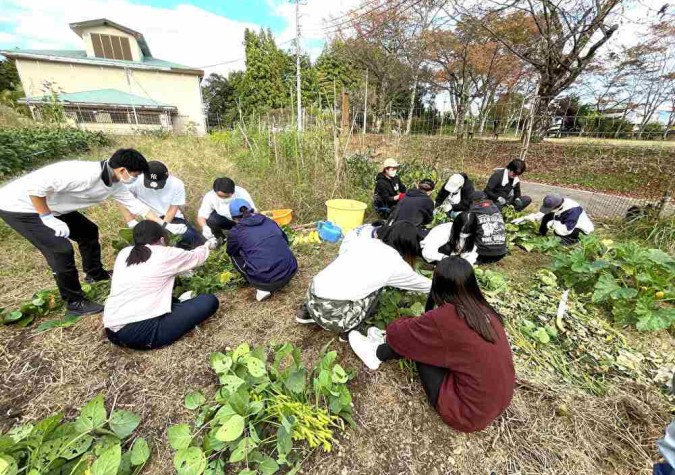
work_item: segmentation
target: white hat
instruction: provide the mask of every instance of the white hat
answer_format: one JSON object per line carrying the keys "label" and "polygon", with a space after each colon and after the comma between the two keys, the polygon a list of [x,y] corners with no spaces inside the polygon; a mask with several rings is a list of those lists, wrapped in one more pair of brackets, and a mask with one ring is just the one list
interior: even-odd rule
{"label": "white hat", "polygon": [[444,187],[445,190],[451,193],[455,193],[464,185],[465,181],[464,177],[460,174],[454,174],[448,180]]}
{"label": "white hat", "polygon": [[384,170],[387,168],[396,168],[400,166],[400,165],[396,160],[392,158],[388,158],[383,162],[382,169]]}

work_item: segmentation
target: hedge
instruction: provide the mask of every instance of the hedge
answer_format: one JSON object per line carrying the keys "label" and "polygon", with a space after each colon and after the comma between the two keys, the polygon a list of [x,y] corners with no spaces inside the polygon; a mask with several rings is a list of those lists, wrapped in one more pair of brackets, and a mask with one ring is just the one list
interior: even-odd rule
{"label": "hedge", "polygon": [[110,144],[107,136],[101,132],[91,132],[69,127],[35,127],[33,128],[12,128],[0,129],[0,177],[15,174],[24,170],[35,168],[43,162],[56,158],[62,158],[69,154],[87,151],[95,147]]}

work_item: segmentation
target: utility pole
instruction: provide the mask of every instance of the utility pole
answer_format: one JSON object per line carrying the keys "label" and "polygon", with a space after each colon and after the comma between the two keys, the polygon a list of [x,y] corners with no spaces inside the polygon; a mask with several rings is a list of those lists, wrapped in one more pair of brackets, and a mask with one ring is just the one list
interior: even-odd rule
{"label": "utility pole", "polygon": [[366,71],[365,85],[364,104],[363,129],[363,135],[365,135],[367,130],[367,112],[368,90],[368,68]]}
{"label": "utility pole", "polygon": [[301,32],[300,27],[300,0],[295,0],[296,8],[296,79],[297,101],[297,127],[298,131],[303,131],[302,116],[301,86],[300,47]]}

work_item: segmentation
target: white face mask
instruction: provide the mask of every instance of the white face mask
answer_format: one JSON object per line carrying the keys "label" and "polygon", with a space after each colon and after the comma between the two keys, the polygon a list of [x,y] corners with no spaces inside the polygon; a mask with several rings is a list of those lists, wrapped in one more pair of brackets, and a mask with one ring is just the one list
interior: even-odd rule
{"label": "white face mask", "polygon": [[394,177],[397,175],[397,170],[395,169],[388,169],[386,172],[388,176],[393,178]]}
{"label": "white face mask", "polygon": [[129,185],[135,182],[138,178],[139,177],[130,175],[128,171],[127,172],[128,178],[120,178],[120,181],[122,184]]}

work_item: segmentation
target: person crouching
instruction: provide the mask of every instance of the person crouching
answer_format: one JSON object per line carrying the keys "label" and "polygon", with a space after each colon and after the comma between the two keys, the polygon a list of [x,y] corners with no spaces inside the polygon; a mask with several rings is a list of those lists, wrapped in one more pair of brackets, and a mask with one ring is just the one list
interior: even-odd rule
{"label": "person crouching", "polygon": [[235,223],[228,238],[226,250],[235,267],[256,290],[256,301],[262,301],[270,297],[272,292],[279,290],[289,282],[298,270],[297,261],[289,246],[288,237],[278,224],[271,219],[261,214],[257,214],[249,202],[239,197],[230,202],[229,208],[231,216]]}

